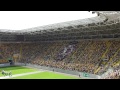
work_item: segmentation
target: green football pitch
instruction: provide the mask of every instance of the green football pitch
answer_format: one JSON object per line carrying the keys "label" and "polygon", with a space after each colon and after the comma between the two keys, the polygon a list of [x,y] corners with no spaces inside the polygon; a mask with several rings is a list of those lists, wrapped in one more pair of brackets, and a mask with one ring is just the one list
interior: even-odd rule
{"label": "green football pitch", "polygon": [[[25,67],[19,66],[10,66],[12,67],[8,66],[10,67],[1,67],[0,70],[1,73],[1,70],[10,71],[12,72],[12,77],[8,77],[8,79],[81,79],[77,77],[79,76],[75,76],[61,73],[49,71],[42,70],[38,69]],[[0,77],[1,77],[5,78],[6,76],[5,77],[0,73]]]}

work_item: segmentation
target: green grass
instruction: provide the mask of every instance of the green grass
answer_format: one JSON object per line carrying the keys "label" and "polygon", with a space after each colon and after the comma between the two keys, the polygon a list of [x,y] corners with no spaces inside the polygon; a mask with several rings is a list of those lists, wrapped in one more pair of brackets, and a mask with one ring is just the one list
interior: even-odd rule
{"label": "green grass", "polygon": [[[1,70],[10,71],[11,71],[13,75],[18,74],[26,73],[36,71],[36,69],[29,68],[20,66],[10,66],[6,67],[0,67],[0,73],[1,71]],[[1,73],[0,74],[0,76],[3,76]]]}
{"label": "green grass", "polygon": [[[45,71],[44,72],[36,73],[37,74],[32,74],[21,76],[10,78],[13,79],[80,79],[76,77],[71,75],[68,75],[60,73]],[[21,74],[25,73],[38,71],[38,69],[29,68],[20,66],[10,66],[8,67],[0,67],[0,71],[1,73],[1,70],[10,71],[12,71],[12,75],[19,74]],[[2,76],[4,76],[0,73],[0,77]]]}
{"label": "green grass", "polygon": [[35,74],[28,75],[11,78],[14,79],[79,79],[77,77],[68,75],[60,74],[52,72],[46,72],[48,71],[44,72],[43,72]]}

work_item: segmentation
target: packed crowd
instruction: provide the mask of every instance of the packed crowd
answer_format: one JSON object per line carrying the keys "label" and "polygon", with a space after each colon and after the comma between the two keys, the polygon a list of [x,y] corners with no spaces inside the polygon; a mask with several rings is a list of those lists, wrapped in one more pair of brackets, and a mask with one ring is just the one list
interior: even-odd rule
{"label": "packed crowd", "polygon": [[68,45],[67,47],[63,47],[65,48],[60,52],[59,53],[57,56],[57,60],[62,60],[63,59],[68,55],[74,51],[75,47],[75,45]]}
{"label": "packed crowd", "polygon": [[[50,48],[47,50],[46,49],[46,54],[44,54],[45,56],[49,55],[49,60],[45,59],[45,60],[41,57],[37,58],[36,60],[32,61],[32,63],[37,64],[49,66],[54,67],[65,69],[67,69],[79,71],[85,72],[94,73],[95,70],[99,67],[100,67],[102,68],[98,71],[101,72],[101,73],[106,71],[105,70],[104,68],[107,63],[108,65],[109,60],[114,56],[114,59],[117,56],[118,58],[119,51],[118,53],[116,53],[117,51],[119,47],[120,43],[120,41],[108,41],[110,42],[104,41],[89,41],[83,42],[85,41],[80,41],[79,43],[75,45],[76,47],[74,51],[72,51],[74,52],[69,54],[71,55],[65,56],[67,57],[62,60],[58,61],[55,60],[54,56],[56,55],[57,58],[57,55],[54,53],[58,53],[56,51],[60,52],[62,50],[58,48],[56,47],[59,46],[57,42],[57,44],[54,44],[53,50],[51,46],[52,52],[52,53],[49,52]],[[112,47],[113,49],[111,50],[113,50],[112,54],[110,53],[111,49]],[[115,61],[112,61],[110,65],[113,65],[111,64]],[[66,43],[66,47],[67,45],[69,43]],[[63,47],[62,47],[63,49],[65,48]],[[115,52],[116,54],[116,55],[115,57]],[[116,44],[118,45],[113,45]],[[57,48],[57,50],[55,49]],[[115,46],[117,47],[114,47]],[[50,53],[47,53],[48,52]]]}
{"label": "packed crowd", "polygon": [[30,63],[39,65],[44,66],[54,67],[64,69],[74,70],[82,72],[94,73],[99,67],[101,69],[97,71],[96,74],[104,73],[106,70],[105,66],[107,65],[112,66],[117,63],[118,63],[120,56],[120,41],[118,40],[83,40],[85,41],[80,41],[74,44],[71,43],[67,41],[56,42],[52,42],[34,43],[4,43],[0,45],[0,54],[4,60],[5,59],[8,58],[14,55],[15,54],[20,54],[20,58],[17,59],[17,63],[18,62]]}
{"label": "packed crowd", "polygon": [[107,75],[102,78],[103,79],[120,79],[120,66],[114,67],[114,70],[113,71],[108,73]]}

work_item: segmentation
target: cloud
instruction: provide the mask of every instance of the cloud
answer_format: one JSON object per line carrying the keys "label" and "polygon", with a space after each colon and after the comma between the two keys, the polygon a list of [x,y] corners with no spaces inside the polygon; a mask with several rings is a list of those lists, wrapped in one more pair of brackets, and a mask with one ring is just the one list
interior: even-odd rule
{"label": "cloud", "polygon": [[82,19],[87,18],[94,17],[97,15],[95,14],[90,13],[92,12],[84,11],[0,11],[0,29],[4,29],[19,30],[29,28],[31,28],[39,26],[47,25],[57,23],[69,21],[74,20]]}

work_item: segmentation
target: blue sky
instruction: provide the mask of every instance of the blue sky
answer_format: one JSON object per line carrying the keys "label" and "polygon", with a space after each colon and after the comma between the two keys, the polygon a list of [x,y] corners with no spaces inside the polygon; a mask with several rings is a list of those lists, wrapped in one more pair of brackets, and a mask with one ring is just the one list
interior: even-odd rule
{"label": "blue sky", "polygon": [[5,29],[16,30],[20,30],[30,28],[46,25],[57,23],[64,22],[68,21],[81,19],[93,17],[97,16],[97,14],[92,14],[92,12],[84,11],[0,11],[0,29]]}

